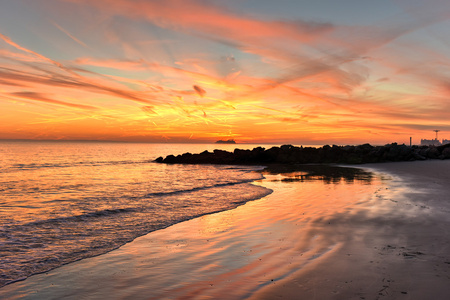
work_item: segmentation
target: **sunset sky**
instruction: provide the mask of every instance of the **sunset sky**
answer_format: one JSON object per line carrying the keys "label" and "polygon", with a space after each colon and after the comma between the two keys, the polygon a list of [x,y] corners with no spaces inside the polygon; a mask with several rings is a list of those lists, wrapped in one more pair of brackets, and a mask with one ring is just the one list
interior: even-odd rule
{"label": "sunset sky", "polygon": [[434,138],[434,129],[441,129],[440,138],[450,139],[450,1],[446,0],[317,0],[277,0],[10,0],[0,0],[0,139],[109,140],[151,142],[205,142],[232,138],[241,143],[348,144],[366,143],[383,144],[392,142],[409,143],[409,136],[418,144],[421,138]]}

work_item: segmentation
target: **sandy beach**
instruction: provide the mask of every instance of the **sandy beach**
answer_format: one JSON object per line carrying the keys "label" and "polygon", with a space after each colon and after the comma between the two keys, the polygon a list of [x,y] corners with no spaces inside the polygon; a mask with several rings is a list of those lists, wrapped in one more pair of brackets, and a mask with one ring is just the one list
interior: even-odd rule
{"label": "sandy beach", "polygon": [[337,215],[332,221],[333,227],[325,231],[323,226],[320,230],[330,238],[341,236],[345,241],[342,247],[330,257],[311,267],[302,269],[285,280],[276,283],[257,292],[251,299],[431,299],[449,299],[450,292],[450,161],[433,160],[425,161],[374,164],[360,166],[392,177],[388,182],[386,189],[391,189],[394,193],[378,197],[380,202],[375,201],[373,207],[368,207],[349,217]]}
{"label": "sandy beach", "polygon": [[24,281],[17,282],[0,289],[0,298],[14,299],[246,299],[447,299],[450,294],[450,193],[450,161],[427,161],[378,164],[357,166],[367,171],[375,172],[373,176],[344,176],[307,178],[302,171],[288,174],[266,174],[266,179],[254,183],[272,189],[273,193],[259,200],[249,202],[235,209],[196,218],[147,234],[109,253],[69,264],[49,272],[33,276]]}

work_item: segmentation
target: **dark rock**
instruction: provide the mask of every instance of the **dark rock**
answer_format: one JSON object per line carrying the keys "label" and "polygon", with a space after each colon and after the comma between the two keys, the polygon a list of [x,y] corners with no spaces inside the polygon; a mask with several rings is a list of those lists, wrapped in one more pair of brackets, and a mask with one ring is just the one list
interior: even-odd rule
{"label": "dark rock", "polygon": [[175,163],[176,161],[176,159],[174,155],[169,155],[162,161],[165,163]]}
{"label": "dark rock", "polygon": [[185,159],[192,157],[192,154],[188,152],[188,153],[181,154],[183,155],[181,157]]}
{"label": "dark rock", "polygon": [[236,149],[232,152],[221,150],[214,150],[213,152],[205,151],[199,154],[186,153],[176,156],[170,155],[165,158],[159,157],[154,162],[192,164],[290,164],[337,163],[351,164],[372,163],[391,161],[406,161],[432,159],[450,159],[450,144],[437,147],[431,146],[415,146],[411,147],[403,144],[392,143],[384,146],[373,146],[369,144],[365,144],[356,146],[332,146],[326,145],[320,148],[305,147],[297,147],[290,145],[284,145],[280,147],[273,147],[267,150],[262,147],[257,147],[251,150]]}
{"label": "dark rock", "polygon": [[355,148],[355,146],[352,146],[348,145],[344,147],[343,146],[343,150],[347,152],[354,152]]}
{"label": "dark rock", "polygon": [[441,145],[437,147],[436,147],[441,154],[445,149],[449,149],[450,148],[450,144],[443,144],[445,145]]}
{"label": "dark rock", "polygon": [[431,146],[425,151],[426,155],[424,155],[428,158],[435,159],[439,158],[440,154],[437,148],[433,146]]}
{"label": "dark rock", "polygon": [[283,145],[280,147],[281,151],[286,151],[290,150],[293,146],[291,145]]}
{"label": "dark rock", "polygon": [[447,147],[444,149],[443,150],[440,157],[442,159],[449,159],[450,157],[450,147]]}
{"label": "dark rock", "polygon": [[415,153],[414,151],[413,156],[416,160],[426,160],[426,157],[423,156],[418,153]]}

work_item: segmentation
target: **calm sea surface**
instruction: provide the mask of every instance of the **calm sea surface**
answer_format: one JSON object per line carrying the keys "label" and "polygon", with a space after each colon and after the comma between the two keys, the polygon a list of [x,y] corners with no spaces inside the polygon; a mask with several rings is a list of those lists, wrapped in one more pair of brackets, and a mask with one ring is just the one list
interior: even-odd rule
{"label": "calm sea surface", "polygon": [[84,258],[104,253],[147,233],[197,216],[232,208],[247,201],[260,198],[270,193],[269,189],[250,183],[261,178],[260,167],[218,166],[200,165],[165,165],[151,162],[159,156],[188,152],[197,153],[205,150],[222,149],[232,151],[235,147],[252,149],[256,145],[224,145],[97,143],[53,142],[0,142],[0,287],[10,282]]}

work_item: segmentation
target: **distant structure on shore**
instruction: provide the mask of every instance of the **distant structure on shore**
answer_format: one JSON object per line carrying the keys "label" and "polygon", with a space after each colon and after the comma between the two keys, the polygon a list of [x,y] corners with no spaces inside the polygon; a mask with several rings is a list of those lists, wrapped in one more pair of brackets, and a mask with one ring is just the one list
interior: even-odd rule
{"label": "distant structure on shore", "polygon": [[[445,143],[441,143],[439,140],[435,139],[427,140],[429,139],[421,139],[421,141],[420,145],[425,146],[439,146],[443,144]],[[446,141],[448,140],[444,140],[442,141]]]}
{"label": "distant structure on shore", "polygon": [[234,139],[231,139],[227,140],[219,140],[214,143],[223,144],[236,144],[236,143]]}
{"label": "distant structure on shore", "polygon": [[421,145],[424,146],[438,146],[448,144],[450,144],[450,140],[446,139],[443,139],[442,142],[439,141],[438,136],[438,132],[440,132],[440,130],[433,130],[436,134],[436,135],[435,139],[427,140],[429,139],[421,139]]}

